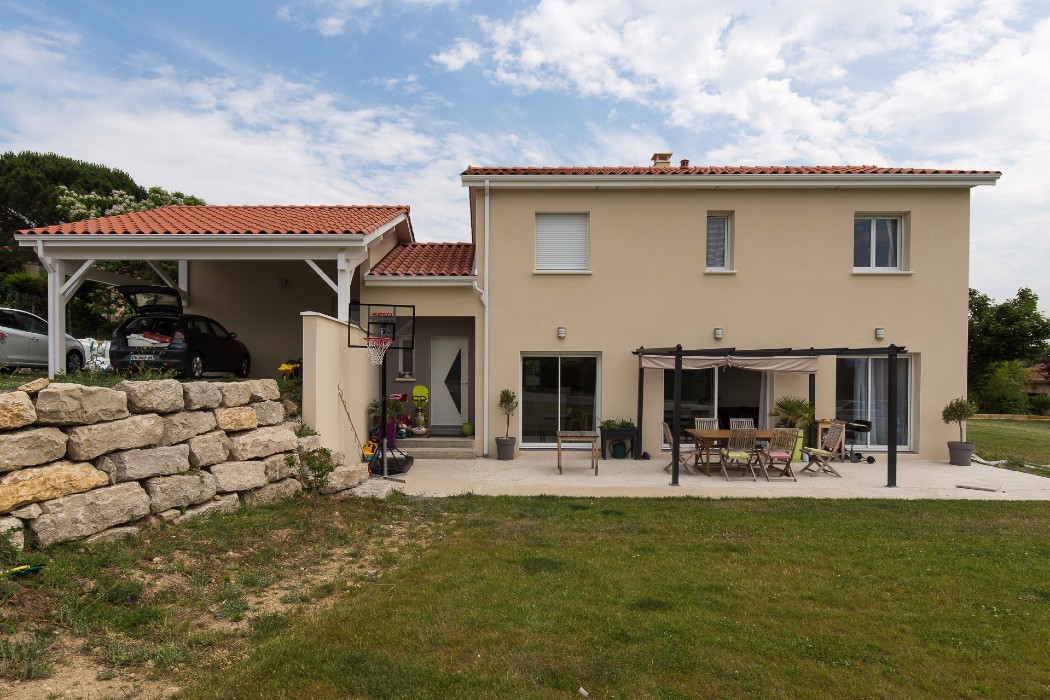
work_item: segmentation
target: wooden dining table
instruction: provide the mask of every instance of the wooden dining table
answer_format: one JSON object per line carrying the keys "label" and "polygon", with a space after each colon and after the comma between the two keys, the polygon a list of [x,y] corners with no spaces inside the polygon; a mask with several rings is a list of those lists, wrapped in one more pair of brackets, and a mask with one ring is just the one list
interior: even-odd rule
{"label": "wooden dining table", "polygon": [[[699,430],[690,428],[684,431],[693,438],[697,456],[695,460],[699,463],[700,450],[706,450],[706,460],[705,471],[707,476],[711,476],[710,469],[711,464],[710,457],[710,448],[728,443],[731,433],[731,429],[705,429]],[[773,429],[759,429],[755,431],[757,441],[768,441],[772,439]]]}

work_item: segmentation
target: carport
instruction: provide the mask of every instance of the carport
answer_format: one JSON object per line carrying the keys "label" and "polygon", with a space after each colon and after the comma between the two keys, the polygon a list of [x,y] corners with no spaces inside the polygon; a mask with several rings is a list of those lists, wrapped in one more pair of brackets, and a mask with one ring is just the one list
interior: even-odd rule
{"label": "carport", "polygon": [[[142,283],[138,280],[97,269],[96,261],[147,261],[167,285],[179,290],[185,305],[191,302],[190,262],[197,260],[222,261],[297,261],[309,266],[335,294],[337,317],[346,322],[356,268],[377,261],[396,241],[383,239],[392,230],[397,241],[413,241],[408,205],[385,206],[175,206],[20,231],[15,235],[20,246],[33,247],[48,274],[49,378],[64,367],[64,341],[67,304],[86,279],[113,285]],[[156,262],[178,261],[178,279],[171,279]],[[322,269],[321,263],[330,268],[334,260],[335,276]]]}
{"label": "carport", "polygon": [[[809,375],[809,404],[815,406],[817,359],[821,356],[862,356],[885,355],[888,359],[886,402],[888,426],[887,465],[887,487],[897,487],[897,357],[907,351],[904,346],[891,345],[879,348],[737,349],[733,348],[701,349],[684,349],[680,344],[672,348],[639,348],[633,352],[639,359],[637,417],[640,430],[643,418],[644,372],[645,368],[674,369],[673,423],[676,427],[672,432],[672,486],[679,486],[679,463],[680,447],[677,427],[681,422],[682,369],[701,369],[724,365],[733,365],[777,371],[802,372]],[[814,427],[811,423],[807,443],[814,445]]]}

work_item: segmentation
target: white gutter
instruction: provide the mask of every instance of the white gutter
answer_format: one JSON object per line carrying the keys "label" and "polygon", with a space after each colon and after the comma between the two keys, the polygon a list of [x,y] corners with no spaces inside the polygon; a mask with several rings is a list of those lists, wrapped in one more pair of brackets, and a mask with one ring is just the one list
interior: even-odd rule
{"label": "white gutter", "polygon": [[364,275],[365,285],[369,287],[395,287],[399,286],[412,287],[476,287],[477,277],[473,275],[467,276],[437,276],[415,275]]}
{"label": "white gutter", "polygon": [[664,188],[752,188],[756,187],[787,188],[912,187],[972,187],[982,185],[994,185],[1001,175],[997,173],[967,173],[963,174],[863,174],[854,175],[836,174],[726,174],[694,175],[682,174],[602,175],[517,174],[511,175],[464,175],[460,177],[464,186],[481,185],[503,188],[555,187],[562,188],[636,188],[649,186]]}

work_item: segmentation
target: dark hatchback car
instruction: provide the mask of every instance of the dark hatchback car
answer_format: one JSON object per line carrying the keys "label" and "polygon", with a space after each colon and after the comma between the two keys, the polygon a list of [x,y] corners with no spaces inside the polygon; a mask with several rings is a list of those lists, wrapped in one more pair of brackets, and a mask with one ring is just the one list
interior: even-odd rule
{"label": "dark hatchback car", "polygon": [[170,287],[149,285],[125,285],[117,288],[131,306],[135,315],[125,321],[114,331],[109,351],[111,365],[116,369],[126,369],[131,366],[177,370],[185,377],[198,379],[206,372],[231,372],[241,377],[248,377],[250,370],[250,355],[245,345],[215,320],[203,316],[183,313],[182,303],[177,291]]}

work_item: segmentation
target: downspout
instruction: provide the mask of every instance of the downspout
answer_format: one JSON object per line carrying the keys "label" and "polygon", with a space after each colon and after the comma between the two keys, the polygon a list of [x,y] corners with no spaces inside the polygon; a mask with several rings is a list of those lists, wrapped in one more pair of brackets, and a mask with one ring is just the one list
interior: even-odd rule
{"label": "downspout", "polygon": [[483,449],[483,456],[489,457],[489,372],[489,307],[488,300],[490,251],[489,250],[489,227],[490,223],[489,206],[490,201],[489,190],[489,180],[485,179],[485,209],[483,229],[483,236],[484,262],[483,273],[485,284],[485,291],[479,288],[476,279],[473,284],[474,290],[478,292],[483,306],[483,420],[482,433],[484,442]]}

